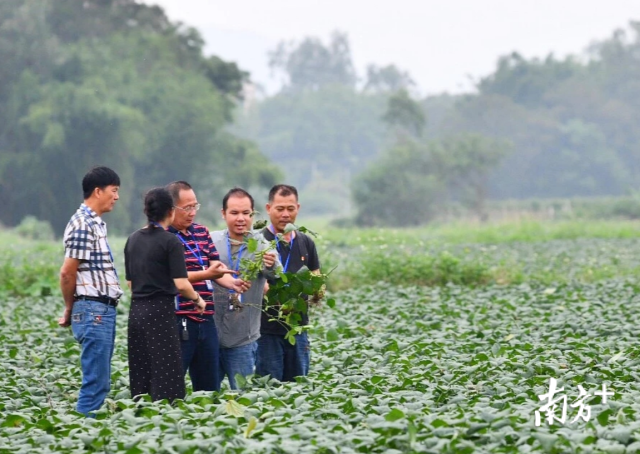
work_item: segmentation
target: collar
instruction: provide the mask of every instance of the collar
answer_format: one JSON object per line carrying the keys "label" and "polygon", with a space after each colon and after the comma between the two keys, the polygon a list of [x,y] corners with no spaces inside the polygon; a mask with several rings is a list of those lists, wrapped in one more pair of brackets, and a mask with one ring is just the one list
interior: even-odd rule
{"label": "collar", "polygon": [[[236,239],[231,238],[229,232],[228,227],[224,232],[224,236],[233,244],[241,244],[245,241],[234,240]],[[250,238],[252,237],[252,233],[249,231],[244,234],[244,238]]]}
{"label": "collar", "polygon": [[98,214],[83,202],[80,206],[80,209],[85,215],[88,214],[90,218],[94,220],[98,223],[104,226],[104,222]]}
{"label": "collar", "polygon": [[176,234],[180,234],[184,236],[190,236],[194,234],[195,232],[195,223],[193,223],[186,229],[188,234],[188,235],[181,234],[183,233],[171,225],[167,228],[170,233]]}

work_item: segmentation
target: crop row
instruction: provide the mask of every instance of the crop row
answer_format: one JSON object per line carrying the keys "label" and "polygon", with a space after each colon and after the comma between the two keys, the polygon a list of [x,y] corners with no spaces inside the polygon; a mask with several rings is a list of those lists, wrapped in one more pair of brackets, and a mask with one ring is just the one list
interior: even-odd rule
{"label": "crop row", "polygon": [[[166,403],[134,402],[129,397],[126,358],[126,305],[120,306],[112,395],[95,420],[81,418],[73,410],[79,384],[78,347],[67,329],[56,328],[54,320],[62,303],[55,298],[5,300],[0,311],[0,362],[0,452],[241,452],[245,453],[460,452],[636,452],[640,447],[640,381],[637,336],[640,302],[634,282],[610,279],[595,284],[564,284],[553,287],[531,285],[470,287],[449,285],[434,288],[379,285],[338,293],[336,309],[323,309],[314,314],[316,325],[312,333],[312,364],[310,376],[293,384],[279,384],[263,378],[249,379],[240,392],[194,393],[172,407]],[[547,392],[550,378],[556,378],[572,404],[578,397],[579,384],[591,395],[584,402],[590,406],[590,421],[534,425],[534,413],[544,403],[537,397]],[[606,402],[594,393],[604,386],[615,394]],[[569,407],[571,420],[577,409]]]}

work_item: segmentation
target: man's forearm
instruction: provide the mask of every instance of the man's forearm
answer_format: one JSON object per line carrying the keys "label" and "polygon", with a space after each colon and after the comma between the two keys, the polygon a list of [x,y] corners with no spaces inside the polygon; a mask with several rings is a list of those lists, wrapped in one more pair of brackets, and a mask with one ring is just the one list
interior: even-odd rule
{"label": "man's forearm", "polygon": [[72,309],[74,301],[74,297],[76,288],[76,279],[65,275],[66,274],[61,274],[60,279],[60,287],[63,297],[66,309]]}
{"label": "man's forearm", "polygon": [[209,271],[205,270],[201,270],[197,271],[189,271],[188,274],[188,279],[190,283],[194,283],[203,281],[208,280],[210,279],[209,275]]}
{"label": "man's forearm", "polygon": [[191,271],[188,272],[188,278],[190,283],[200,282],[207,280],[217,280],[226,274],[220,271],[227,269],[222,262],[216,261],[210,261],[208,266],[205,270]]}

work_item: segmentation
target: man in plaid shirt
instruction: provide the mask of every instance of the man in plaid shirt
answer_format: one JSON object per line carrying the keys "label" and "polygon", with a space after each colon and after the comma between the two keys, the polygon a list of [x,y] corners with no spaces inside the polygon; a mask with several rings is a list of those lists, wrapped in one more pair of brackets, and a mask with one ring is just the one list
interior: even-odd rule
{"label": "man in plaid shirt", "polygon": [[120,179],[114,171],[106,167],[94,167],[84,177],[82,183],[84,201],[69,221],[64,234],[65,257],[60,273],[60,285],[65,305],[64,313],[57,323],[64,327],[71,326],[75,338],[81,345],[81,355],[82,383],[78,397],[77,411],[88,416],[102,405],[110,389],[111,361],[114,348],[116,307],[123,292],[120,285],[111,250],[107,241],[107,226],[101,218],[103,214],[111,211],[119,197]]}

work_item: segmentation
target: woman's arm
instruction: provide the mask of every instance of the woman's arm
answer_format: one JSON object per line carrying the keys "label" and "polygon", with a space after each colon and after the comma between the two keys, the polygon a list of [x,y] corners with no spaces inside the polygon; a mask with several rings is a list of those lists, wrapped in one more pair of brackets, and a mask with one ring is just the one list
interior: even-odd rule
{"label": "woman's arm", "polygon": [[203,313],[206,307],[206,303],[196,291],[195,291],[188,278],[174,278],[174,283],[176,287],[182,296],[186,298],[195,302],[197,306],[200,313]]}

